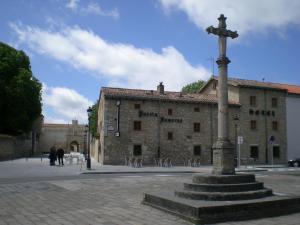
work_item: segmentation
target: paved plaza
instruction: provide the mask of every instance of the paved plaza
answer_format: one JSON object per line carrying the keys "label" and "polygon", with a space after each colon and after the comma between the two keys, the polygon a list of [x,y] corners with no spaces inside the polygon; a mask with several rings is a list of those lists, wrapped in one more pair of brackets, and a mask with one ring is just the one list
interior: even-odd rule
{"label": "paved plaza", "polygon": [[[124,167],[102,167],[94,162],[94,171],[111,172],[111,174],[80,174],[85,171],[85,167],[75,164],[62,167],[48,167],[48,159],[42,162],[38,159],[20,159],[15,161],[0,162],[0,225],[25,225],[29,224],[66,225],[97,225],[139,225],[154,224],[187,225],[191,223],[153,208],[141,204],[143,193],[156,191],[171,190],[182,185],[182,182],[190,181],[193,174],[187,171],[205,173],[211,169],[210,167],[190,168],[144,168],[138,172],[148,171],[145,173],[121,173],[133,169]],[[265,182],[265,186],[271,188],[277,193],[281,194],[286,193],[300,195],[300,170],[292,168],[276,168],[268,172],[255,172],[258,180]],[[242,225],[251,224],[272,224],[298,225],[300,220],[300,213],[285,216],[238,222],[222,223],[223,225],[228,224]]]}

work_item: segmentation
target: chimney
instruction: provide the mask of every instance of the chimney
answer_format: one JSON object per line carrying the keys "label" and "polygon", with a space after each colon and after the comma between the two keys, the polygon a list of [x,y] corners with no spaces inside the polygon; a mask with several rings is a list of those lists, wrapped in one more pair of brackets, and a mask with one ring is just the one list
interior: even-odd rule
{"label": "chimney", "polygon": [[157,87],[157,92],[160,94],[164,94],[164,86],[162,82],[161,81]]}

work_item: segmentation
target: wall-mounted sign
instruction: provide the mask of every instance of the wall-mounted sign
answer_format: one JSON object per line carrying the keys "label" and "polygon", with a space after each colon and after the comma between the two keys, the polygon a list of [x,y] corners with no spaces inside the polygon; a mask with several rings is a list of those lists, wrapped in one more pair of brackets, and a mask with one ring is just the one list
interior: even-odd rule
{"label": "wall-mounted sign", "polygon": [[173,118],[169,118],[161,117],[160,120],[161,118],[161,122],[177,123],[182,123],[183,120],[181,119]]}
{"label": "wall-mounted sign", "polygon": [[109,130],[107,131],[114,131],[114,127],[111,125],[109,125],[107,129]]}
{"label": "wall-mounted sign", "polygon": [[238,136],[238,144],[243,144],[243,136]]}
{"label": "wall-mounted sign", "polygon": [[158,117],[158,113],[150,112],[145,112],[141,110],[139,110],[139,117]]}
{"label": "wall-mounted sign", "polygon": [[258,115],[271,116],[269,115],[275,116],[275,111],[265,110],[257,110],[249,109],[249,114],[252,115]]}

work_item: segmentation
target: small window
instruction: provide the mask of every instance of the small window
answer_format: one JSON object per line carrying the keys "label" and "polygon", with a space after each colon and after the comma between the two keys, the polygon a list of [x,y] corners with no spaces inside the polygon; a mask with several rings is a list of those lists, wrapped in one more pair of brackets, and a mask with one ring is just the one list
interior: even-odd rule
{"label": "small window", "polygon": [[273,121],[272,124],[272,129],[276,131],[278,130],[278,122],[277,121]]}
{"label": "small window", "polygon": [[134,145],[133,152],[133,156],[141,156],[142,154],[142,146],[140,145]]}
{"label": "small window", "polygon": [[275,108],[277,107],[278,101],[277,103],[277,98],[272,98],[271,103],[272,101],[272,107]]}
{"label": "small window", "polygon": [[256,96],[250,96],[250,106],[256,106]]}
{"label": "small window", "polygon": [[195,107],[194,110],[194,112],[200,112],[200,108],[199,107]]}
{"label": "small window", "polygon": [[173,132],[168,132],[167,140],[168,139],[169,140],[173,140]]}
{"label": "small window", "polygon": [[134,130],[136,131],[140,131],[141,129],[141,121],[134,121]]}
{"label": "small window", "polygon": [[273,158],[280,158],[280,147],[278,146],[273,146]]}
{"label": "small window", "polygon": [[168,111],[168,115],[173,115],[173,110],[169,108]]}
{"label": "small window", "polygon": [[201,156],[201,146],[199,145],[195,145],[194,148],[194,153],[193,151],[194,155],[195,156]]}
{"label": "small window", "polygon": [[250,146],[250,157],[256,159],[258,159],[259,155],[259,153],[258,146]]}
{"label": "small window", "polygon": [[215,90],[217,86],[217,82],[215,82],[217,81],[213,82],[212,87],[213,90]]}
{"label": "small window", "polygon": [[250,115],[253,115],[254,114],[254,110],[252,109],[250,109],[249,112]]}
{"label": "small window", "polygon": [[250,122],[250,126],[252,130],[253,130],[257,129],[257,125],[256,120],[251,120]]}
{"label": "small window", "polygon": [[255,112],[255,115],[259,115],[260,113],[259,109],[258,111],[257,109]]}
{"label": "small window", "polygon": [[134,109],[140,109],[140,104],[134,104]]}
{"label": "small window", "polygon": [[194,123],[194,132],[200,132],[200,123]]}

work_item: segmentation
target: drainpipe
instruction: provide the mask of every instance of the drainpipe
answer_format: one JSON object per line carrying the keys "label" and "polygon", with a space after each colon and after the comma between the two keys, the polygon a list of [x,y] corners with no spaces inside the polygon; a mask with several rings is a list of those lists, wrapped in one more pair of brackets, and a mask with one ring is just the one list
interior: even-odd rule
{"label": "drainpipe", "polygon": [[266,156],[265,161],[266,164],[270,163],[269,162],[269,158],[268,160],[269,156],[268,151],[269,151],[268,140],[268,136],[267,121],[267,114],[266,116],[267,110],[267,102],[266,91],[264,88],[264,109],[265,113],[264,114],[265,130],[265,158]]}

